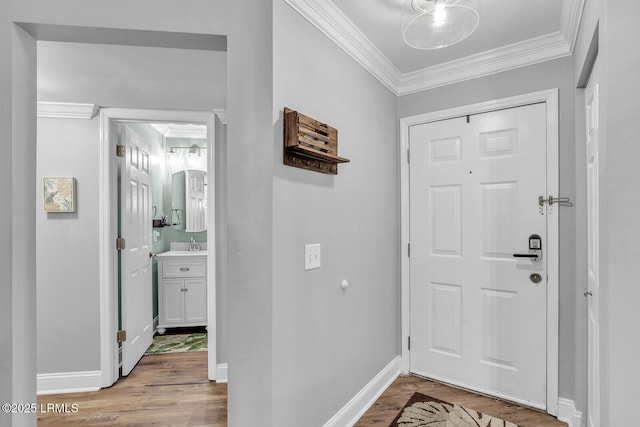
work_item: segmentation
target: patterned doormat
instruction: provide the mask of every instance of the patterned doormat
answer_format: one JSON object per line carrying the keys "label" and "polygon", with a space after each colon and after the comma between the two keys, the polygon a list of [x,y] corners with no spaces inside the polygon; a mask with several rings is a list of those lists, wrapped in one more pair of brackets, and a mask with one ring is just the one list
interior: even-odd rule
{"label": "patterned doormat", "polygon": [[206,351],[208,346],[207,336],[207,332],[199,332],[197,333],[170,334],[154,336],[153,343],[147,350],[145,354],[151,354],[172,353],[196,351]]}
{"label": "patterned doormat", "polygon": [[409,400],[400,413],[390,425],[390,427],[422,427],[424,426],[435,427],[519,427],[511,422],[487,415],[468,408],[453,404],[416,392]]}

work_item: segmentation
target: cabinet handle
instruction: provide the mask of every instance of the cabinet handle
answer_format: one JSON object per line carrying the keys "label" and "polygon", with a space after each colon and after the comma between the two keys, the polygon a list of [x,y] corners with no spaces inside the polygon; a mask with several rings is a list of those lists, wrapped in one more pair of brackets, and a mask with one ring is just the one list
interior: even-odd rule
{"label": "cabinet handle", "polygon": [[181,266],[180,271],[188,271],[191,269],[188,267],[182,267]]}

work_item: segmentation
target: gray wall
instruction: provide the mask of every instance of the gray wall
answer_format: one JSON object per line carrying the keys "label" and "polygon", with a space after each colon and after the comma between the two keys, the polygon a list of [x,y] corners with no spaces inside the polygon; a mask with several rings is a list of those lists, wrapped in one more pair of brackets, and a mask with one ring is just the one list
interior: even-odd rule
{"label": "gray wall", "polygon": [[228,296],[228,254],[227,249],[228,245],[227,228],[228,221],[227,216],[227,192],[228,188],[227,169],[227,126],[216,115],[215,122],[215,166],[215,215],[216,219],[215,234],[216,268],[216,299],[217,363],[223,363],[228,362]]}
{"label": "gray wall", "polygon": [[[98,150],[99,120],[59,119],[38,119],[37,169],[36,214],[36,256],[38,364],[38,373],[51,373],[100,370],[100,332],[98,225],[99,154]],[[42,180],[44,176],[65,177],[75,177],[77,182],[77,211],[73,213],[45,213],[42,207]]]}
{"label": "gray wall", "polygon": [[[574,106],[573,65],[571,57],[561,59],[521,68],[401,97],[399,108],[401,118],[485,101],[559,87],[560,173],[560,192],[562,196],[568,196],[580,206],[585,202],[576,196],[575,152],[574,135]],[[576,347],[577,343],[584,343],[585,330],[584,319],[576,319],[576,308],[578,297],[582,293],[583,283],[576,281],[575,269],[584,270],[586,262],[582,256],[576,257],[576,213],[578,208],[561,208],[560,213],[560,313],[559,396],[575,400],[579,409],[584,409],[586,403],[583,389],[575,390],[576,375],[584,375],[584,371],[575,371],[576,366],[584,366],[586,356],[582,347]]]}
{"label": "gray wall", "polygon": [[[281,0],[274,2],[274,127],[273,156],[274,160],[273,197],[273,328],[274,404],[273,426],[322,425],[334,415],[399,353],[399,227],[398,204],[399,194],[397,128],[397,98],[343,51]],[[338,128],[339,155],[351,159],[350,163],[339,165],[337,177],[283,165],[282,160],[283,121],[281,112],[285,106]],[[321,243],[321,269],[304,271],[304,244]],[[346,278],[350,284],[344,292],[339,285]]]}
{"label": "gray wall", "polygon": [[[637,166],[640,155],[638,140],[640,129],[638,99],[640,95],[637,79],[640,62],[637,46],[640,30],[635,22],[640,14],[640,4],[629,1],[596,0],[587,3],[587,10],[579,40],[580,52],[584,53],[596,26],[599,22],[600,130],[599,136],[600,152],[600,342],[601,425],[615,426],[628,424],[633,415],[637,399],[637,385],[640,380],[640,371],[635,367],[640,346],[637,336],[637,326],[640,322],[640,313],[637,308],[640,291],[638,284],[638,260],[640,252],[637,242],[640,237],[636,212],[640,207],[640,172]],[[582,67],[584,55],[576,58],[576,66]],[[584,110],[576,108],[576,116]]]}
{"label": "gray wall", "polygon": [[[237,121],[236,132],[230,132],[235,150],[229,157],[230,168],[239,171],[230,175],[229,187],[241,194],[250,194],[253,181],[242,179],[242,169],[260,169],[266,156],[259,156],[248,162],[262,137],[271,134],[271,72],[264,72],[264,64],[270,71],[271,57],[271,21],[262,17],[270,16],[271,2],[252,0],[243,3],[223,1],[193,0],[188,5],[174,0],[142,0],[135,3],[119,0],[106,3],[81,4],[73,0],[62,0],[54,4],[41,0],[11,0],[0,4],[0,53],[3,59],[0,66],[0,127],[11,137],[3,139],[2,148],[5,154],[0,161],[0,192],[8,196],[6,202],[0,205],[6,228],[12,230],[11,237],[2,240],[0,292],[7,297],[0,299],[0,311],[4,325],[2,335],[4,345],[0,348],[0,396],[3,401],[35,402],[36,347],[35,336],[35,276],[33,248],[35,244],[35,199],[33,192],[36,187],[35,120],[36,81],[35,40],[17,29],[12,22],[29,22],[83,26],[89,31],[94,27],[159,31],[170,37],[173,32],[186,32],[194,34],[228,34],[232,40],[228,64],[229,75],[235,76],[228,86],[228,97],[236,100],[229,107],[230,130]],[[270,414],[269,370],[269,345],[263,345],[265,328],[269,341],[271,325],[265,317],[257,316],[248,321],[247,313],[267,313],[270,309],[269,298],[242,298],[240,292],[230,295],[230,311],[239,312],[232,327],[238,332],[230,344],[238,354],[248,354],[245,350],[257,348],[251,355],[261,362],[253,364],[250,356],[234,359],[235,369],[230,370],[230,380],[239,386],[230,392],[229,417],[231,426],[258,424],[265,414]],[[230,260],[230,279],[246,286],[262,286],[270,293],[270,274],[259,271],[249,273],[246,281],[241,280],[244,258],[235,257]],[[230,233],[230,248],[247,248],[255,237],[264,243],[256,254],[270,244],[270,226],[265,229],[252,227],[250,232]],[[231,203],[229,216],[245,223],[263,222],[254,212]],[[0,415],[0,425],[35,425],[35,415]],[[266,211],[270,211],[271,200],[264,199]],[[253,193],[268,194],[268,188],[261,188]],[[241,410],[250,405],[256,410],[251,412]],[[265,327],[252,328],[254,322]],[[245,25],[251,26],[251,31],[245,32]]]}
{"label": "gray wall", "polygon": [[272,273],[273,163],[272,156],[273,54],[272,35],[273,31],[272,10],[273,0],[230,1],[228,5],[230,15],[224,17],[230,21],[228,44],[228,144],[227,148],[228,184],[228,301],[228,343],[229,347],[228,424],[232,426],[272,425],[274,398],[272,394],[273,375],[272,330]]}
{"label": "gray wall", "polygon": [[640,370],[636,368],[640,349],[640,341],[637,337],[640,323],[640,312],[637,307],[640,296],[638,259],[640,259],[638,212],[640,208],[640,170],[637,165],[640,158],[640,123],[638,119],[640,111],[637,101],[640,97],[638,82],[640,29],[636,23],[640,13],[639,2],[605,0],[605,21],[601,20],[602,59],[606,66],[601,66],[601,100],[604,134],[600,138],[603,148],[601,194],[606,195],[601,206],[605,211],[601,223],[601,234],[604,238],[601,245],[602,329],[608,337],[604,342],[603,363],[609,365],[604,369],[602,395],[607,397],[602,425],[621,426],[634,416],[638,393],[637,385],[640,381]]}
{"label": "gray wall", "polygon": [[[586,1],[574,57],[576,85],[580,77],[589,71],[589,46],[595,33],[599,35],[598,60],[600,111],[599,122],[600,166],[600,292],[598,296],[600,307],[600,373],[601,425],[611,426],[626,425],[633,416],[640,373],[635,367],[640,344],[636,338],[640,315],[636,302],[640,296],[640,289],[637,285],[639,248],[636,243],[640,235],[637,225],[637,212],[640,207],[640,188],[637,184],[640,176],[637,166],[640,154],[637,136],[640,132],[640,124],[637,119],[640,111],[636,101],[640,95],[637,83],[637,75],[640,68],[640,56],[636,47],[640,32],[635,22],[640,14],[640,5],[636,2],[625,2],[606,0]],[[584,146],[584,94],[582,90],[576,90],[576,142],[578,147]],[[578,164],[584,164],[584,149],[580,149]]]}
{"label": "gray wall", "polygon": [[211,110],[215,108],[225,109],[226,103],[227,52],[183,49],[40,41],[38,45],[38,101],[93,103],[103,107],[119,107],[188,110]]}

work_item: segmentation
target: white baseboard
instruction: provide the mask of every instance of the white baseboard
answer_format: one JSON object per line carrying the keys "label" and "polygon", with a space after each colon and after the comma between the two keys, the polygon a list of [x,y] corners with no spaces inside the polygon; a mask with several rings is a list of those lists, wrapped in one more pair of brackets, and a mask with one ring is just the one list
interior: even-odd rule
{"label": "white baseboard", "polygon": [[102,378],[101,371],[82,371],[78,372],[37,374],[37,395],[57,394],[96,391],[101,388]]}
{"label": "white baseboard", "polygon": [[222,363],[216,365],[216,382],[219,383],[227,383],[228,381],[228,363]]}
{"label": "white baseboard", "polygon": [[361,390],[337,413],[328,421],[324,425],[324,427],[352,427],[369,408],[400,374],[400,356],[397,356],[384,368]]}
{"label": "white baseboard", "polygon": [[577,410],[574,401],[569,399],[563,398],[558,398],[558,420],[559,420],[568,424],[568,427],[582,427],[582,412]]}

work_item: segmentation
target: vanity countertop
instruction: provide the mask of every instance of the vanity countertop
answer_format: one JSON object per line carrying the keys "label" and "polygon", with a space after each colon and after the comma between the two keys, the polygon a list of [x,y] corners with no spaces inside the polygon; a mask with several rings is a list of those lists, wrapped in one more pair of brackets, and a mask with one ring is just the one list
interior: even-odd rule
{"label": "vanity countertop", "polygon": [[191,257],[194,258],[201,258],[206,259],[207,254],[206,250],[195,251],[181,250],[170,250],[156,255],[156,258],[160,259],[179,258]]}
{"label": "vanity countertop", "polygon": [[160,253],[156,255],[156,258],[161,260],[164,259],[177,258],[179,259],[187,257],[206,259],[207,253],[207,242],[197,242],[199,250],[188,250],[191,243],[187,242],[170,242],[170,250],[165,252]]}

